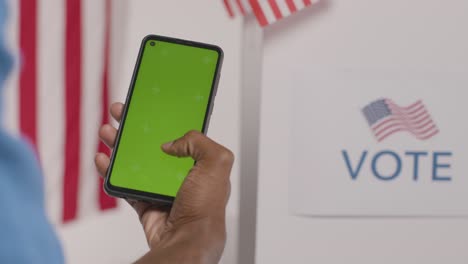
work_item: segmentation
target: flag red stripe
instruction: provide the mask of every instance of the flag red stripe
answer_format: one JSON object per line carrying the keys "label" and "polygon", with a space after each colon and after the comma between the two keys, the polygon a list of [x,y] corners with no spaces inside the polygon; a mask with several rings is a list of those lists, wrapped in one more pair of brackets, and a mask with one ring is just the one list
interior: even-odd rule
{"label": "flag red stripe", "polygon": [[430,138],[434,136],[439,133],[439,131],[436,127],[436,130],[435,130],[431,133],[419,139],[425,140]]}
{"label": "flag red stripe", "polygon": [[77,216],[80,157],[80,145],[81,95],[82,71],[81,73],[82,59],[82,49],[81,36],[82,32],[81,23],[81,0],[66,0],[65,31],[65,142],[64,146],[65,158],[63,184],[63,222],[72,220]]}
{"label": "flag red stripe", "polygon": [[21,68],[19,76],[19,115],[20,131],[30,142],[36,146],[37,142],[37,120],[36,116],[37,102],[37,41],[37,0],[21,0],[20,4],[19,17],[20,30],[19,35],[19,43],[22,57]]}
{"label": "flag red stripe", "polygon": [[268,0],[269,3],[274,14],[276,19],[278,20],[282,18],[282,15],[280,10],[276,2],[276,0]]}
{"label": "flag red stripe", "polygon": [[421,125],[405,124],[401,122],[394,122],[378,131],[374,131],[376,136],[378,137],[383,134],[387,131],[392,129],[396,127],[400,127],[404,128],[409,131],[413,132],[415,134],[421,133],[421,130],[426,128],[429,126],[435,126],[434,122],[428,117],[422,121],[425,122]]}
{"label": "flag red stripe", "polygon": [[389,104],[388,106],[391,111],[392,109],[392,112],[403,113],[407,115],[413,113],[415,109],[419,109],[421,108],[425,109],[425,106],[423,104],[407,109],[400,108],[400,107]]}
{"label": "flag red stripe", "polygon": [[311,0],[303,0],[305,6],[307,6],[312,5],[312,4]]}
{"label": "flag red stripe", "polygon": [[396,114],[385,120],[378,123],[373,126],[372,125],[372,129],[376,130],[383,126],[389,122],[397,120],[398,121],[404,120],[411,123],[416,124],[420,123],[420,120],[417,119],[421,117],[422,116],[429,117],[430,115],[427,111],[423,111],[425,112],[422,112],[416,116],[407,116]]}
{"label": "flag red stripe", "polygon": [[399,119],[402,120],[406,120],[409,122],[413,122],[422,116],[426,116],[424,115],[430,116],[430,115],[425,108],[415,113],[410,114],[406,113],[398,112],[394,110],[392,110],[394,116]]}
{"label": "flag red stripe", "polygon": [[226,10],[227,10],[230,17],[234,17],[234,14],[231,6],[229,0],[224,0],[224,4],[226,8]]}
{"label": "flag red stripe", "polygon": [[373,129],[373,131],[377,134],[378,134],[387,129],[393,126],[402,126],[409,127],[409,128],[417,130],[422,128],[427,125],[428,122],[435,124],[429,115],[426,116],[420,120],[414,121],[415,122],[397,119],[391,120],[387,125],[383,127],[379,127],[379,129]]}
{"label": "flag red stripe", "polygon": [[402,107],[398,105],[391,100],[389,99],[385,99],[386,103],[394,106],[399,108],[403,110],[408,110],[420,104],[422,104],[422,101],[420,100],[408,106],[404,107]]}
{"label": "flag red stripe", "polygon": [[249,0],[249,2],[251,5],[253,12],[255,15],[258,21],[261,26],[265,26],[268,25],[268,22],[258,1],[259,0]]}
{"label": "flag red stripe", "polygon": [[[378,138],[379,143],[380,142],[386,138],[398,132],[404,131],[409,132],[415,136],[417,138],[421,140],[425,140],[430,138],[436,135],[439,131],[435,125],[434,126],[430,128],[426,131],[424,133],[416,134],[415,134],[408,130],[404,128],[398,128],[391,131],[383,136]],[[431,133],[427,135],[423,135],[429,132],[431,132]]]}
{"label": "flag red stripe", "polygon": [[402,114],[411,116],[412,115],[422,110],[426,111],[425,110],[425,106],[424,105],[420,105],[420,106],[414,109],[403,111],[401,109],[394,107],[396,106],[391,106],[389,107],[391,110]]}
{"label": "flag red stripe", "polygon": [[[110,51],[110,42],[111,20],[111,4],[110,0],[106,0],[105,15],[105,24],[104,63],[102,80],[101,109],[102,118],[101,120],[101,124],[105,124],[109,122],[109,113],[108,115],[109,107],[109,73]],[[99,181],[99,191],[98,195],[99,199],[99,209],[104,210],[117,207],[117,203],[116,199],[109,196],[105,193],[102,187],[103,185],[103,179],[100,177],[98,177]],[[98,151],[110,155],[110,149],[106,147],[104,143],[100,142],[98,147]]]}
{"label": "flag red stripe", "polygon": [[286,3],[288,7],[292,14],[293,13],[297,11],[297,9],[294,2],[292,1],[294,0],[286,0]]}
{"label": "flag red stripe", "polygon": [[236,0],[236,2],[243,16],[244,15],[246,14],[246,13],[244,8],[241,2],[241,0]]}
{"label": "flag red stripe", "polygon": [[424,110],[415,115],[411,116],[407,114],[399,112],[395,113],[396,116],[401,120],[406,120],[410,122],[411,122],[421,117],[421,116],[425,116],[425,115],[429,116],[429,113],[425,110]]}

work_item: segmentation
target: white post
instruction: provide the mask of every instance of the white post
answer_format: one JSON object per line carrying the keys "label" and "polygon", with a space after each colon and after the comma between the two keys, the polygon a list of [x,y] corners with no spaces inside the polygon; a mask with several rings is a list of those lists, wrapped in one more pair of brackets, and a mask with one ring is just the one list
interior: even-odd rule
{"label": "white post", "polygon": [[244,18],[244,27],[242,43],[241,82],[241,119],[240,158],[238,161],[240,164],[240,189],[239,222],[238,263],[247,264],[253,264],[255,261],[256,225],[258,165],[259,139],[261,75],[262,70],[263,38],[263,34],[262,30],[255,19],[252,14]]}

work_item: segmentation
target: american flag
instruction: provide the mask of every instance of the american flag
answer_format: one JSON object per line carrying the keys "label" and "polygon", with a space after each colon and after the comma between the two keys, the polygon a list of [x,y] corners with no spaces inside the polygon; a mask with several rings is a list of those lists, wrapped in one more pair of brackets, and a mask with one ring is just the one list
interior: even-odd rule
{"label": "american flag", "polygon": [[439,131],[438,127],[437,127],[422,101],[420,100],[406,107],[399,106],[389,99],[381,99],[373,102],[364,107],[362,111],[375,136],[379,142],[396,133],[404,131],[410,133],[417,138],[421,140],[426,140],[436,135]]}
{"label": "american flag", "polygon": [[[112,48],[109,40],[112,36],[111,4],[118,5],[114,0],[9,0],[9,21],[7,33],[10,46],[17,59],[16,67],[8,80],[4,95],[6,127],[15,134],[20,135],[29,141],[35,148],[42,165],[45,185],[45,195],[48,214],[54,223],[68,222],[84,216],[117,207],[117,201],[104,193],[102,189],[102,181],[96,174],[93,159],[95,152],[110,152],[98,139],[97,132],[100,125],[109,121],[108,110],[113,78],[110,68],[114,65],[118,65],[118,52],[111,53]],[[261,25],[265,26],[313,4],[317,0],[225,0],[224,5],[231,17],[253,13]],[[122,28],[114,26],[120,33]]]}
{"label": "american flag", "polygon": [[252,12],[255,16],[259,24],[264,27],[284,18],[320,1],[318,0],[222,0],[230,17],[235,17],[237,15],[243,16]]}
{"label": "american flag", "polygon": [[82,216],[116,207],[117,203],[115,199],[108,196],[102,190],[102,181],[97,175],[93,162],[95,151],[108,152],[107,148],[99,142],[97,135],[99,125],[109,121],[108,113],[110,86],[110,53],[109,40],[111,32],[111,0],[65,0],[61,1],[45,0],[20,0],[9,2],[10,12],[8,30],[9,44],[17,58],[16,67],[8,83],[5,96],[7,125],[14,133],[20,134],[34,146],[41,162],[44,174],[46,203],[49,216],[56,223],[68,222]]}

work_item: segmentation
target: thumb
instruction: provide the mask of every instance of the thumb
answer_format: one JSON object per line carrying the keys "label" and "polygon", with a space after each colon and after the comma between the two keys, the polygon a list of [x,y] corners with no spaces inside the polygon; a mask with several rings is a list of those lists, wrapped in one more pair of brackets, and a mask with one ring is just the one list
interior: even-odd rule
{"label": "thumb", "polygon": [[201,133],[197,131],[190,131],[182,137],[171,142],[166,143],[161,146],[162,150],[166,153],[172,156],[183,157],[192,157],[196,162],[204,158],[210,150],[212,150],[214,145],[218,144],[211,140]]}

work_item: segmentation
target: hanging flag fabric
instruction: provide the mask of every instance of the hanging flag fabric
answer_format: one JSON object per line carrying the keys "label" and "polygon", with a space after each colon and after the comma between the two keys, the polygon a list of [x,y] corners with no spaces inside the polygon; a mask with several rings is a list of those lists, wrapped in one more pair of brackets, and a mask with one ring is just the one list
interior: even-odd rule
{"label": "hanging flag fabric", "polygon": [[98,150],[102,152],[109,151],[99,141],[97,132],[100,125],[109,121],[108,112],[110,88],[109,82],[111,10],[111,0],[66,0],[62,1],[42,0],[11,1],[11,14],[9,24],[9,36],[10,44],[17,59],[16,67],[8,83],[5,97],[7,125],[12,132],[26,138],[35,148],[43,169],[47,212],[54,223],[68,222],[82,216],[116,207],[117,201],[103,193],[101,182],[94,167],[94,155]]}
{"label": "hanging flag fabric", "polygon": [[224,5],[230,17],[234,17],[238,15],[246,15],[250,13],[254,14],[259,24],[264,27],[284,18],[318,2],[320,0],[223,0]]}

